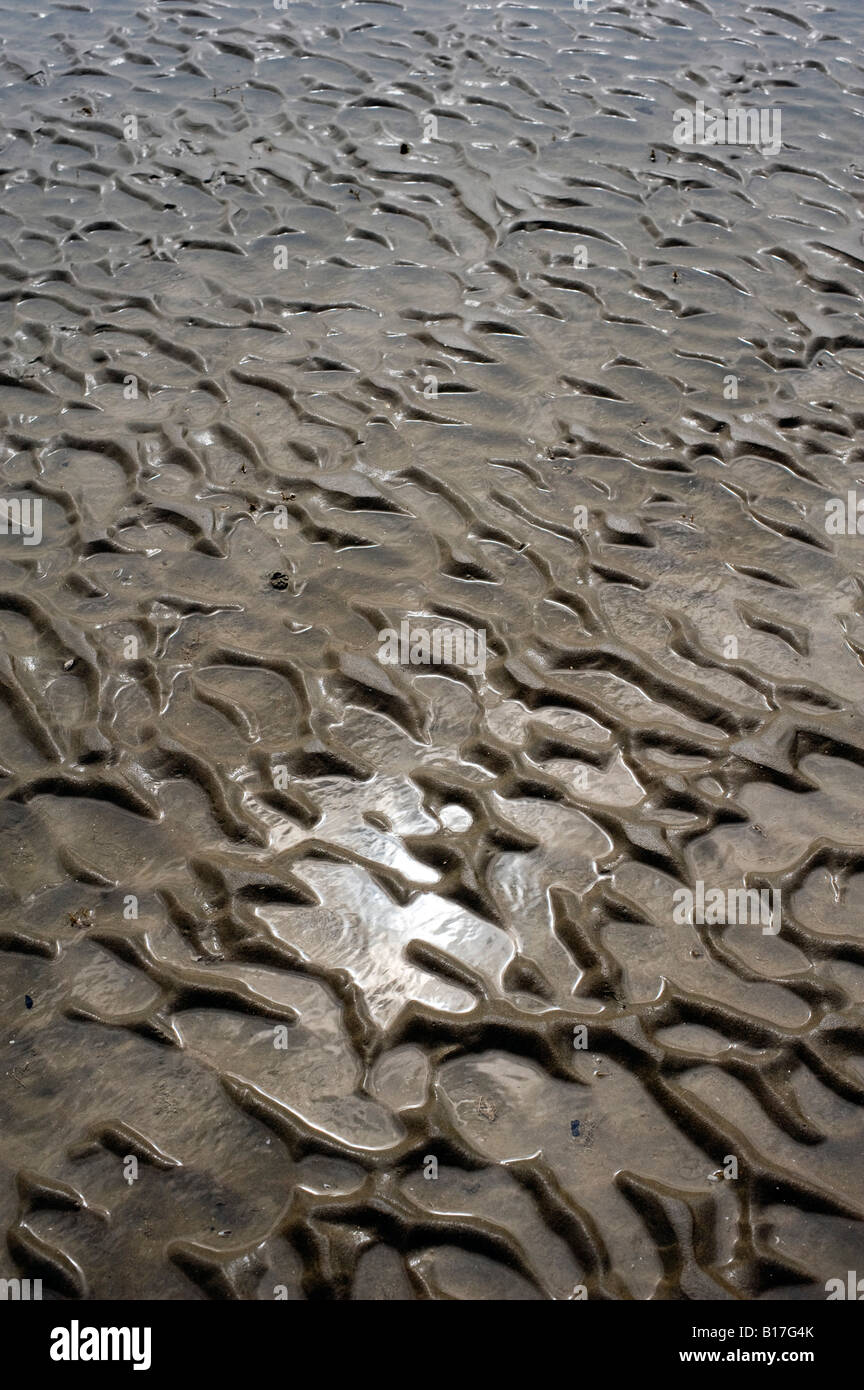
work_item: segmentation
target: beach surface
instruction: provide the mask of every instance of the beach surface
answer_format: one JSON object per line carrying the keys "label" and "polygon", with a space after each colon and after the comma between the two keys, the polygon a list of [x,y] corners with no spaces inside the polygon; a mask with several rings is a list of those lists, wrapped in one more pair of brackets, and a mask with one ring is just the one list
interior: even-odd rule
{"label": "beach surface", "polygon": [[[825,1299],[827,1280],[864,1270],[864,534],[862,245],[864,73],[860,5],[660,0],[466,4],[464,0],[12,4],[0,0],[0,495],[38,511],[40,533],[0,535],[0,1278],[42,1278],[45,1299]],[[700,109],[763,111],[776,147],[681,142],[679,116]]]}

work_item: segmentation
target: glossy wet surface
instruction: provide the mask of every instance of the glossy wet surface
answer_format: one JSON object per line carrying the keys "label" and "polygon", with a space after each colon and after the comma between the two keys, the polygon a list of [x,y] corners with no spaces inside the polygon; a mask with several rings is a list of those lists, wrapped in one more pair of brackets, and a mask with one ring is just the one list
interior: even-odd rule
{"label": "glossy wet surface", "polygon": [[[194,1298],[825,1298],[825,1280],[864,1267],[864,927],[862,536],[826,532],[826,503],[864,485],[862,52],[857,6],[684,3],[477,5],[459,3],[56,5],[41,13],[0,5],[0,398],[3,495],[42,500],[43,543],[0,535],[0,1220],[0,1276],[42,1276],[48,1296]],[[782,150],[677,146],[672,112],[700,101],[782,110]],[[782,929],[673,921],[675,890],[701,882],[713,889],[771,888],[782,893]],[[379,633],[402,623],[485,634],[486,668],[380,663]]]}

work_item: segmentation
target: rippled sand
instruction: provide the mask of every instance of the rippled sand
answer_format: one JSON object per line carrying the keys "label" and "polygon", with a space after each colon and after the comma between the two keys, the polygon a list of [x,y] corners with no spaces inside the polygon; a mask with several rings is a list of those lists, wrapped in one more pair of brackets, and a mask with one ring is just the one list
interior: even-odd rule
{"label": "rippled sand", "polygon": [[[698,0],[474,5],[455,0],[52,4],[41,11],[0,3],[0,396],[3,496],[42,500],[42,544],[0,535],[0,1228],[0,1277],[43,1277],[47,1296],[98,1298],[825,1298],[825,1280],[864,1268],[864,793],[864,536],[827,534],[825,504],[864,483],[862,50],[859,6]],[[782,150],[678,147],[672,112],[699,102],[781,109]],[[404,621],[485,633],[486,670],[380,663],[379,633]],[[782,931],[673,921],[673,893],[696,884],[781,891]]]}

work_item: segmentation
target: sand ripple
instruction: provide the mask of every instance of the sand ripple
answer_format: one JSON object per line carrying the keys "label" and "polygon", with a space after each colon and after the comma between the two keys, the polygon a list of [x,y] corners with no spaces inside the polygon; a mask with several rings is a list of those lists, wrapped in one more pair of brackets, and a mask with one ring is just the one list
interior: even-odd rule
{"label": "sand ripple", "polygon": [[[826,533],[825,502],[861,485],[864,384],[860,18],[855,8],[687,2],[471,6],[453,1],[56,4],[38,12],[0,4],[0,401],[3,495],[42,500],[42,545],[0,535],[0,1210],[7,1239],[0,1275],[39,1274],[59,1297],[382,1298],[823,1298],[826,1278],[864,1267],[864,1030],[864,610],[861,536]],[[671,113],[696,101],[782,108],[784,144],[776,154],[676,146]],[[782,891],[783,931],[673,922],[673,893],[696,882]],[[486,675],[451,666],[382,666],[377,634],[404,621],[486,633]]]}

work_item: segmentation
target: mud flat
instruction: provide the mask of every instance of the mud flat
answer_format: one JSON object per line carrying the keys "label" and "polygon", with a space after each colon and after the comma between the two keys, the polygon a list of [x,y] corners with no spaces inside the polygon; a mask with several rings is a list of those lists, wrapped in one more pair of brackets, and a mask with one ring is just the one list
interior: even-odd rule
{"label": "mud flat", "polygon": [[[46,1298],[825,1299],[827,1281],[864,1268],[864,716],[864,536],[857,534],[864,390],[860,13],[856,5],[630,4],[299,3],[4,4],[0,4],[0,494],[0,1208],[0,1278],[42,1278]],[[782,114],[776,148],[679,142],[674,133],[698,106]]]}

